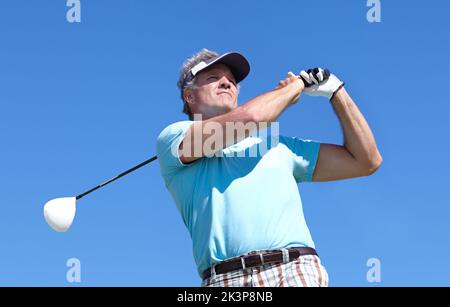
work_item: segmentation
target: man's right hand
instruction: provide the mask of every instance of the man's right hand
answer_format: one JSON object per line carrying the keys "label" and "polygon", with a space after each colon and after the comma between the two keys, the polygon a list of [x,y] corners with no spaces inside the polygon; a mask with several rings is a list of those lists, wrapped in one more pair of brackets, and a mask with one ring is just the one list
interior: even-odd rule
{"label": "man's right hand", "polygon": [[292,104],[296,103],[299,99],[303,90],[304,90],[305,86],[305,85],[302,79],[298,78],[294,73],[290,72],[288,72],[287,78],[283,80],[280,81],[278,85],[275,89],[277,90],[281,88],[290,87],[292,87],[294,94],[292,98],[290,103]]}

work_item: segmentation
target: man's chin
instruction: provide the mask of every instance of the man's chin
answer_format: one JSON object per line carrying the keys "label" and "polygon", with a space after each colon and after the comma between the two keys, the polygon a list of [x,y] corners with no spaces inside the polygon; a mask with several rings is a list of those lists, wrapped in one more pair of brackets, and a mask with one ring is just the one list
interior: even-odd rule
{"label": "man's chin", "polygon": [[233,110],[237,108],[237,104],[233,102],[228,102],[230,103],[224,103],[219,106],[215,106],[214,108],[210,108],[208,111],[204,110],[204,112],[200,112],[203,114],[204,120],[206,116],[206,118],[209,118],[221,115],[228,113]]}
{"label": "man's chin", "polygon": [[218,111],[222,113],[220,114],[224,114],[229,112],[235,109],[237,106],[233,104],[234,105],[225,105]]}

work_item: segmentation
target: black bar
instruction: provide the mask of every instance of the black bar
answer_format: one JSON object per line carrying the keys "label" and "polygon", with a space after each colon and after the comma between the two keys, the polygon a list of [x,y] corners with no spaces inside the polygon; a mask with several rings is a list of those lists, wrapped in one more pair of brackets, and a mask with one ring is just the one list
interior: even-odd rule
{"label": "black bar", "polygon": [[141,167],[157,159],[157,156],[155,156],[151,158],[132,168],[124,172],[105,182],[83,193],[76,196],[76,200],[80,199],[86,195],[112,182]]}

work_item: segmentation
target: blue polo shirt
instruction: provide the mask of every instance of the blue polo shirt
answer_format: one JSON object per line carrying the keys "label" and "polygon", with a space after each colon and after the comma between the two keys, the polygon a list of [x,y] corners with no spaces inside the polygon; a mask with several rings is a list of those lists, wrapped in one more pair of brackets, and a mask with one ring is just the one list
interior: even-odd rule
{"label": "blue polo shirt", "polygon": [[251,136],[223,150],[213,157],[203,157],[190,164],[184,164],[180,161],[177,149],[194,121],[182,121],[171,124],[160,133],[157,140],[157,154],[162,176],[168,190],[172,196],[192,239],[194,256],[197,266],[199,275],[210,266],[226,259],[238,256],[253,250],[264,250],[303,246],[315,247],[303,214],[302,203],[297,183],[311,181],[321,143],[292,137],[279,136],[278,142],[274,142],[269,132],[266,136],[257,135]]}

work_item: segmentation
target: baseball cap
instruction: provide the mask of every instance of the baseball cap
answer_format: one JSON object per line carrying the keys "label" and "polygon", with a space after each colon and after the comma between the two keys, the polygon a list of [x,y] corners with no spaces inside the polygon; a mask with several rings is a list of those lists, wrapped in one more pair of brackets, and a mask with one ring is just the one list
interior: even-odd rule
{"label": "baseball cap", "polygon": [[237,52],[229,52],[224,54],[201,62],[192,67],[189,73],[186,77],[183,83],[183,88],[184,85],[192,80],[201,72],[215,64],[219,64],[220,63],[226,65],[230,70],[235,78],[237,83],[241,82],[250,72],[250,67],[249,63],[245,57],[241,54]]}

